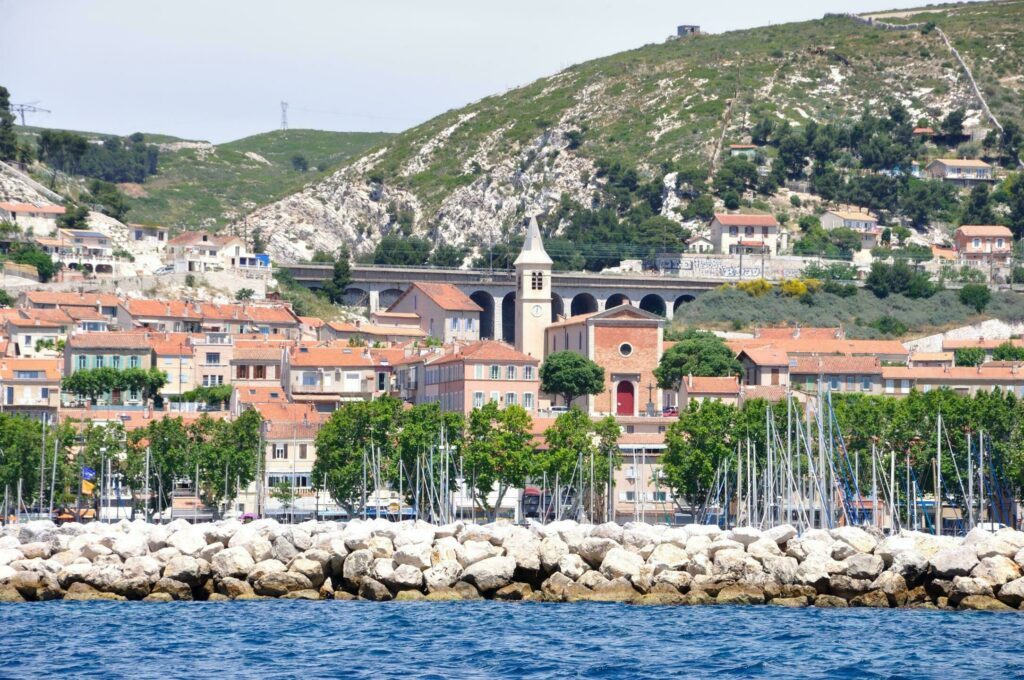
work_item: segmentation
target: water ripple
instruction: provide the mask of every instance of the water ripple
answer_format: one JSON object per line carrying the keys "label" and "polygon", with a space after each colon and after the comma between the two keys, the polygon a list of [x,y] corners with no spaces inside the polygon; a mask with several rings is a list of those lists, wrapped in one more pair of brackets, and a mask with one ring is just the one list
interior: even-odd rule
{"label": "water ripple", "polygon": [[0,678],[75,677],[131,678],[205,677],[238,678],[343,677],[478,678],[662,678],[669,677],[888,678],[1014,677],[1024,675],[1024,630],[1017,615],[900,610],[785,610],[763,607],[636,607],[615,604],[395,603],[278,601],[262,602],[146,604],[105,602],[79,603],[0,604]]}

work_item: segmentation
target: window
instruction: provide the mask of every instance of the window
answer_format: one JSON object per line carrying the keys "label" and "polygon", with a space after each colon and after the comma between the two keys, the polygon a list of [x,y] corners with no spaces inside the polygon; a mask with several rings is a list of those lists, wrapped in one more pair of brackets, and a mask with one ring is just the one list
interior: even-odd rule
{"label": "window", "polygon": [[769,229],[766,225],[765,227],[762,227],[762,236],[766,238],[769,234]]}
{"label": "window", "polygon": [[240,365],[236,367],[236,379],[249,379],[249,366]]}
{"label": "window", "polygon": [[39,379],[43,377],[40,371],[33,371],[15,370],[15,378],[20,380],[31,379]]}
{"label": "window", "polygon": [[387,387],[387,373],[381,372],[377,372],[377,391],[384,391]]}
{"label": "window", "polygon": [[203,375],[203,386],[205,387],[218,386],[223,384],[223,375]]}
{"label": "window", "polygon": [[208,365],[220,365],[220,353],[210,353],[206,353],[205,363]]}
{"label": "window", "polygon": [[41,398],[45,400],[49,398],[49,388],[47,387],[44,387],[40,388],[40,394]]}
{"label": "window", "polygon": [[100,355],[94,356],[94,365],[96,368],[100,368],[104,367],[104,357]]}
{"label": "window", "polygon": [[543,272],[533,272],[531,276],[531,289],[537,291],[543,290]]}
{"label": "window", "polygon": [[659,503],[663,503],[667,502],[667,492],[663,491],[656,491],[651,493],[651,499],[655,502]]}
{"label": "window", "polygon": [[619,347],[619,352],[621,356],[626,357],[631,355],[633,351],[632,345],[628,343],[622,343]]}
{"label": "window", "polygon": [[1000,249],[1004,248],[1004,239],[1000,238],[996,238],[996,247]]}
{"label": "window", "polygon": [[848,375],[846,381],[846,391],[854,391],[856,382],[856,376],[852,375]]}
{"label": "window", "polygon": [[308,445],[304,443],[299,445],[298,460],[306,460],[308,453]]}
{"label": "window", "polygon": [[301,377],[303,386],[314,386],[318,384],[318,373],[311,371],[303,372]]}
{"label": "window", "polygon": [[523,370],[523,380],[534,380],[534,366],[525,366]]}
{"label": "window", "polygon": [[274,445],[273,456],[273,460],[283,460],[287,459],[287,444],[283,443],[278,443]]}
{"label": "window", "polygon": [[729,236],[734,237],[738,236],[738,227],[734,226],[730,226],[729,229]]}
{"label": "window", "polygon": [[500,379],[500,368],[496,365],[492,365],[490,368],[490,380],[496,380]]}
{"label": "window", "polygon": [[534,394],[530,392],[524,392],[522,406],[527,410],[534,410]]}
{"label": "window", "polygon": [[513,392],[508,392],[505,397],[506,405],[509,406],[514,405],[518,403],[517,393]]}
{"label": "window", "polygon": [[831,376],[829,380],[830,380],[830,390],[839,390],[841,385],[840,376]]}
{"label": "window", "polygon": [[140,360],[138,356],[130,356],[129,359],[129,368],[138,368],[140,365]]}
{"label": "window", "polygon": [[888,395],[895,392],[895,381],[892,379],[885,379],[885,391]]}
{"label": "window", "polygon": [[972,244],[974,248],[979,248],[981,243],[980,238],[974,238]]}
{"label": "window", "polygon": [[111,357],[111,364],[112,368],[117,369],[121,368],[121,355],[115,355]]}
{"label": "window", "polygon": [[636,500],[636,492],[630,490],[624,492],[626,502],[627,501],[632,502]]}
{"label": "window", "polygon": [[484,404],[484,392],[478,391],[473,393],[473,408],[481,408]]}
{"label": "window", "polygon": [[458,329],[458,318],[454,316],[451,320],[451,330],[453,331],[457,331]]}
{"label": "window", "polygon": [[483,379],[484,375],[484,368],[482,364],[476,364],[474,367],[474,375],[475,379]]}
{"label": "window", "polygon": [[78,363],[78,369],[86,369],[87,365],[87,357],[84,355],[79,355],[77,365]]}
{"label": "window", "polygon": [[517,367],[512,365],[507,366],[506,375],[508,380],[515,380],[517,376]]}
{"label": "window", "polygon": [[864,375],[866,376],[862,376],[862,391],[870,391],[872,388],[872,380],[871,376]]}
{"label": "window", "polygon": [[490,401],[495,403],[499,402],[500,398],[499,393],[496,391],[492,391],[490,394]]}

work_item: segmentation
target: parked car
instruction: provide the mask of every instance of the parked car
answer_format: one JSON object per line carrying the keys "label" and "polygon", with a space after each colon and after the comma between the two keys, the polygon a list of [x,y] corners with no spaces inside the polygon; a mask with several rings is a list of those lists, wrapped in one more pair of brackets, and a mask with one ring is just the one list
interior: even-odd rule
{"label": "parked car", "polygon": [[174,272],[174,265],[165,265],[155,270],[154,275],[162,275],[169,274]]}

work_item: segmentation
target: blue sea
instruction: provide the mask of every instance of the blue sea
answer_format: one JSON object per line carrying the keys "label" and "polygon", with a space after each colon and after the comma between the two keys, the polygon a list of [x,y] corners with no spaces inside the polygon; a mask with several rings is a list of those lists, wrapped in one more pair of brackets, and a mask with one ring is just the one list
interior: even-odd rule
{"label": "blue sea", "polygon": [[71,603],[0,604],[0,678],[330,678],[626,678],[709,677],[850,678],[1003,678],[1024,676],[1024,618],[1017,614],[967,613],[903,610],[794,610],[764,607],[642,607],[616,604],[462,603],[401,603],[266,601],[219,603]]}

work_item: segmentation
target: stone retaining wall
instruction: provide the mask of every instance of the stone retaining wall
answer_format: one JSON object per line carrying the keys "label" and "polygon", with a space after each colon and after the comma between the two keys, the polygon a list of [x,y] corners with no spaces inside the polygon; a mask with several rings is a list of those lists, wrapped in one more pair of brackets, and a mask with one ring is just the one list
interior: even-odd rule
{"label": "stone retaining wall", "polygon": [[613,601],[646,604],[769,604],[788,607],[839,607],[854,606],[1012,610],[1024,604],[1024,532],[1004,529],[993,534],[975,529],[964,539],[909,532],[887,537],[855,527],[808,531],[799,536],[793,527],[781,526],[765,531],[744,527],[725,532],[714,526],[663,527],[641,523],[584,525],[568,521],[533,526],[455,524],[435,526],[420,522],[391,523],[381,520],[281,525],[272,520],[191,525],[180,519],[166,526],[136,522],[56,526],[45,520],[10,526],[0,531],[0,601],[79,600],[140,600],[149,601],[284,598],[294,599],[455,600]]}

